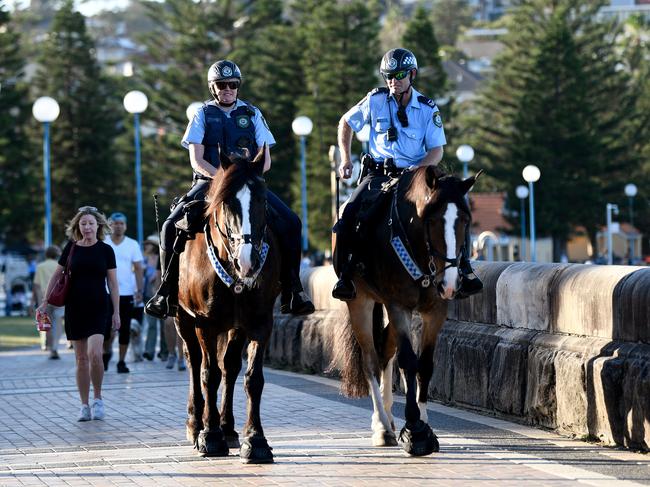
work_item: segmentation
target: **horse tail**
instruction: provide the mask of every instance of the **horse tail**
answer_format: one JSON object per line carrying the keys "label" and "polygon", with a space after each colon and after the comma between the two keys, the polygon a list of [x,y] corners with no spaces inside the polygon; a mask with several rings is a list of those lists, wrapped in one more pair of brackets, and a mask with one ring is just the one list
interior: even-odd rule
{"label": "horse tail", "polygon": [[327,372],[339,371],[341,382],[340,390],[343,395],[352,398],[359,398],[369,396],[369,390],[361,348],[356,338],[353,333],[351,321],[347,312],[345,318],[338,320],[333,335],[332,358],[329,366]]}

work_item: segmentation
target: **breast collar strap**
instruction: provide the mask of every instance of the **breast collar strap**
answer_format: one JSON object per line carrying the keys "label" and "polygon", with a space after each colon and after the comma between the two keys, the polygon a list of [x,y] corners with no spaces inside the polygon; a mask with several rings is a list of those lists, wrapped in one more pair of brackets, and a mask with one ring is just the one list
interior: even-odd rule
{"label": "breast collar strap", "polygon": [[405,269],[414,281],[418,282],[423,288],[427,288],[434,282],[438,272],[435,266],[434,256],[438,257],[444,260],[448,264],[439,272],[442,273],[447,269],[451,267],[457,267],[460,260],[460,255],[454,259],[450,259],[435,250],[430,239],[430,232],[427,231],[426,244],[428,256],[428,274],[423,272],[412,257],[413,253],[407,235],[400,218],[397,208],[398,187],[394,192],[391,204],[391,211],[388,223],[390,234],[390,242],[397,256]]}
{"label": "breast collar strap", "polygon": [[[211,235],[209,221],[204,228],[206,239],[206,252],[214,270],[223,283],[236,294],[239,294],[246,288],[250,289],[256,281],[265,264],[266,259],[268,254],[269,246],[263,239],[259,250],[260,258],[260,263],[258,269],[252,277],[241,280],[233,278],[226,270],[219,259],[215,250],[213,241]],[[218,230],[227,252],[231,264],[234,264],[234,258],[229,247],[227,240],[233,237],[225,234],[221,229],[216,218],[216,214],[213,214],[215,225]],[[244,235],[243,238],[244,243],[251,243],[251,239],[250,235]],[[225,229],[229,232],[229,228]]]}

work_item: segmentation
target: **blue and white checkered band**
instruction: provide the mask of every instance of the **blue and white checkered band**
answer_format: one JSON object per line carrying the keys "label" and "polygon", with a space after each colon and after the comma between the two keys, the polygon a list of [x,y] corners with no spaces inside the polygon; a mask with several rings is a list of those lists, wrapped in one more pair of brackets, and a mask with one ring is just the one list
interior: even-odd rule
{"label": "blue and white checkered band", "polygon": [[225,77],[230,77],[232,74],[232,70],[229,66],[225,66],[222,71],[222,75]]}
{"label": "blue and white checkered band", "polygon": [[391,244],[402,264],[407,271],[414,280],[418,280],[424,275],[417,265],[413,260],[406,249],[399,236],[396,236],[391,239]]}
{"label": "blue and white checkered band", "polygon": [[220,262],[215,253],[214,249],[210,243],[207,237],[206,240],[207,254],[212,265],[214,269],[218,276],[221,280],[227,287],[231,287],[235,281],[227,272],[223,267]]}
{"label": "blue and white checkered band", "polygon": [[396,59],[394,58],[390,58],[388,62],[388,68],[390,69],[394,69],[397,67],[398,63]]}
{"label": "blue and white checkered band", "polygon": [[269,246],[266,242],[262,242],[262,247],[260,253],[260,264],[255,274],[250,281],[254,282],[264,266],[266,259],[268,254]]}

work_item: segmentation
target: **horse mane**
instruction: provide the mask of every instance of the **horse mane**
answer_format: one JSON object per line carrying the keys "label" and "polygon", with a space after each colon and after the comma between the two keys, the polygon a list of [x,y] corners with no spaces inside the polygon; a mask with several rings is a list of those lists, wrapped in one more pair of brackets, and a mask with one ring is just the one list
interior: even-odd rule
{"label": "horse mane", "polygon": [[257,173],[252,164],[250,159],[246,158],[246,154],[241,155],[237,154],[230,156],[231,164],[224,169],[223,164],[219,167],[214,177],[207,194],[207,198],[209,204],[205,214],[209,216],[225,201],[233,198],[242,187],[249,181],[253,182],[255,186],[264,185],[262,177]]}
{"label": "horse mane", "polygon": [[455,176],[444,173],[438,168],[428,170],[435,171],[436,176],[434,188],[431,188],[427,179],[433,176],[427,173],[427,166],[418,168],[414,171],[411,180],[406,189],[406,198],[413,203],[428,200],[425,206],[422,217],[425,217],[441,203],[448,201],[454,202],[461,209],[470,215],[470,209],[464,196],[466,194],[461,191],[460,186],[463,180]]}

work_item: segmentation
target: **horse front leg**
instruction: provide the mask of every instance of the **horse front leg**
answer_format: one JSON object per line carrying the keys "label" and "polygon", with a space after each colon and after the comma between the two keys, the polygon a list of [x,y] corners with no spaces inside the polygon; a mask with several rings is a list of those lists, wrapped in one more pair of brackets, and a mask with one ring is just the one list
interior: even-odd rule
{"label": "horse front leg", "polygon": [[447,304],[445,303],[430,311],[425,312],[421,312],[422,321],[421,342],[421,350],[418,362],[417,383],[417,398],[420,411],[420,419],[428,424],[427,404],[429,384],[433,373],[434,364],[433,359],[437,338],[441,328],[447,315]]}
{"label": "horse front leg", "polygon": [[272,325],[272,315],[264,317],[260,322],[265,324],[255,333],[249,333],[250,343],[248,347],[248,365],[245,377],[245,389],[248,397],[247,408],[248,415],[243,432],[244,439],[240,451],[240,456],[243,463],[274,463],[272,449],[268,444],[263,431],[260,414],[261,398],[265,381],[263,373],[263,360]]}
{"label": "horse front leg", "polygon": [[202,418],[204,406],[204,400],[201,387],[201,371],[202,355],[201,346],[197,337],[192,317],[180,310],[178,316],[175,320],[175,325],[179,335],[184,340],[187,353],[187,366],[189,378],[189,387],[187,408],[186,435],[187,439],[196,447],[199,434],[203,427],[203,423]]}
{"label": "horse front leg", "polygon": [[400,307],[394,306],[388,308],[389,320],[396,328],[398,348],[397,357],[399,367],[404,382],[406,398],[405,417],[406,423],[400,433],[399,438],[403,448],[409,455],[420,456],[427,455],[439,449],[438,442],[429,425],[420,419],[420,410],[416,396],[417,386],[418,357],[413,349],[410,336],[411,312]]}
{"label": "horse front leg", "polygon": [[239,436],[234,426],[234,417],[233,408],[234,390],[236,381],[242,366],[242,352],[245,342],[245,335],[241,329],[233,329],[228,332],[227,338],[219,338],[227,340],[225,347],[225,352],[223,358],[223,386],[221,408],[221,428],[228,444],[229,448],[240,448]]}
{"label": "horse front leg", "polygon": [[197,449],[202,456],[228,456],[228,446],[220,426],[220,416],[217,406],[217,398],[218,390],[221,379],[221,371],[219,367],[217,350],[218,336],[211,326],[196,328],[197,334],[202,350],[201,385],[205,402],[202,419],[204,427],[198,436]]}
{"label": "horse front leg", "polygon": [[[386,367],[381,367],[375,344],[373,332],[373,308],[376,302],[358,297],[348,303],[353,333],[360,347],[363,360],[365,376],[369,386],[369,390],[373,405],[373,412],[371,425],[373,433],[372,438],[372,446],[396,446],[397,442],[392,425],[392,414],[385,409],[383,396],[379,381],[386,382],[380,371]],[[391,396],[390,402],[392,406],[392,377],[390,380]]]}

